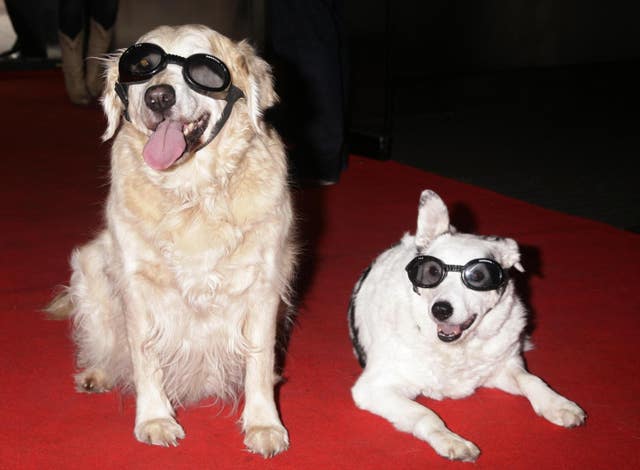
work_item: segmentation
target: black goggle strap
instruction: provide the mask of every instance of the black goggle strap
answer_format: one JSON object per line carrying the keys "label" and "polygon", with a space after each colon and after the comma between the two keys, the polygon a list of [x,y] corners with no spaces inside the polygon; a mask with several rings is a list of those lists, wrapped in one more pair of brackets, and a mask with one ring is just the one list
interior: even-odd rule
{"label": "black goggle strap", "polygon": [[120,83],[121,82],[116,82],[115,87],[115,91],[123,103],[124,107],[123,114],[126,120],[130,122],[130,119],[128,111],[128,97],[127,86]]}
{"label": "black goggle strap", "polygon": [[204,147],[210,143],[217,135],[221,130],[230,116],[232,109],[234,105],[237,100],[244,97],[244,93],[240,89],[233,85],[230,85],[227,95],[225,99],[227,102],[220,117],[216,123],[213,128],[210,136],[207,141],[200,146],[198,150]]}

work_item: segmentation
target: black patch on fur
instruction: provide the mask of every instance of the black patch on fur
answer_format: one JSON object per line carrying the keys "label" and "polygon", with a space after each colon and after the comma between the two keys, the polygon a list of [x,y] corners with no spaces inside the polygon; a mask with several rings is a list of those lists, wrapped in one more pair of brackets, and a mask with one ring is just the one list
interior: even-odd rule
{"label": "black patch on fur", "polygon": [[486,235],[482,236],[483,235],[479,236],[481,238],[488,241],[500,241],[504,240],[504,237],[499,236],[495,235]]}
{"label": "black patch on fur", "polygon": [[363,283],[372,268],[373,263],[363,271],[356,284],[351,296],[348,309],[348,320],[350,335],[352,342],[354,353],[362,369],[366,366],[366,353],[358,338],[358,329],[355,324],[355,304],[356,298]]}

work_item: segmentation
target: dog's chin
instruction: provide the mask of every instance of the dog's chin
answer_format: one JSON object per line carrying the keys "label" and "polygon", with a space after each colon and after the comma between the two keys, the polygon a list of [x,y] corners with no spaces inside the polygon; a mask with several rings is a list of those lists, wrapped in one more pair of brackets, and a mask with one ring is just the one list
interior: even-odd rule
{"label": "dog's chin", "polygon": [[437,323],[437,335],[440,340],[444,342],[453,342],[459,339],[467,329],[469,329],[475,321],[477,317],[477,314],[473,314],[471,317],[464,322],[460,324],[441,323]]}

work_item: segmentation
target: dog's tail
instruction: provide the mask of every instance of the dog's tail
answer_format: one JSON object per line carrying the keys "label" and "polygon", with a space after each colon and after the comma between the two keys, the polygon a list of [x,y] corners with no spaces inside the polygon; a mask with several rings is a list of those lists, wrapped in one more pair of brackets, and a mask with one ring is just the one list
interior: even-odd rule
{"label": "dog's tail", "polygon": [[68,287],[64,286],[44,309],[44,310],[51,319],[60,320],[68,318],[73,310],[73,301]]}

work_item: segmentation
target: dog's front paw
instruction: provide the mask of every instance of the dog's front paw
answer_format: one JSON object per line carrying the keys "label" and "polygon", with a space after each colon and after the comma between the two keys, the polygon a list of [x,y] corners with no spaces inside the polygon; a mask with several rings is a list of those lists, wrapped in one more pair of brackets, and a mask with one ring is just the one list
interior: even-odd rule
{"label": "dog's front paw", "polygon": [[428,442],[438,454],[451,460],[458,460],[472,462],[476,460],[480,454],[479,448],[471,442],[464,439],[456,434],[446,430],[432,432],[429,436]]}
{"label": "dog's front paw", "polygon": [[244,443],[250,452],[261,454],[265,458],[271,457],[287,449],[289,446],[288,432],[281,426],[253,426],[246,429]]}
{"label": "dog's front paw", "polygon": [[138,440],[144,443],[168,447],[169,445],[174,446],[178,446],[178,439],[183,439],[185,434],[181,426],[172,418],[160,418],[144,421],[136,426],[135,435]]}
{"label": "dog's front paw", "polygon": [[586,418],[586,413],[575,403],[561,396],[560,399],[555,400],[546,408],[541,410],[541,415],[549,421],[559,426],[567,427],[568,428],[578,426],[583,424]]}

